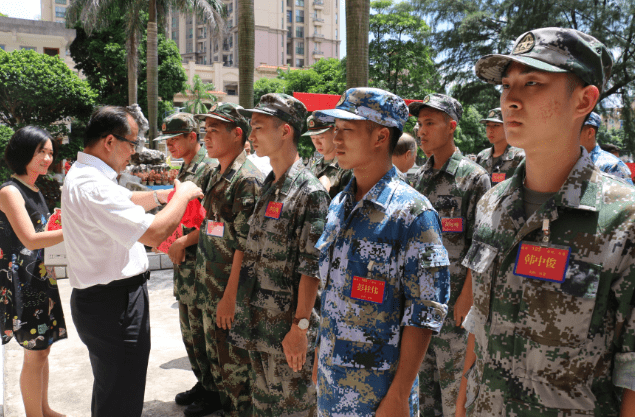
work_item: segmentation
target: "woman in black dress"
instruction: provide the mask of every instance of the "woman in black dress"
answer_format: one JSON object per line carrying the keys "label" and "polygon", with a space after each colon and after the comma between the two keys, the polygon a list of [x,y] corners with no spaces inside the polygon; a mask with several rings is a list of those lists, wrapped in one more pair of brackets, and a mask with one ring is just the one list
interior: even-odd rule
{"label": "woman in black dress", "polygon": [[62,230],[46,231],[47,220],[50,216],[43,195],[34,184],[39,175],[45,175],[54,157],[53,140],[47,132],[37,127],[28,126],[15,132],[5,150],[5,160],[14,173],[8,181],[0,186],[0,327],[2,344],[7,344],[13,336],[24,349],[24,361],[20,379],[21,390],[27,417],[59,417],[63,416],[49,408],[47,392],[49,375],[48,356],[51,344],[67,337],[66,328],[57,285],[54,277],[49,275],[43,263],[43,248],[55,245],[63,240]]}

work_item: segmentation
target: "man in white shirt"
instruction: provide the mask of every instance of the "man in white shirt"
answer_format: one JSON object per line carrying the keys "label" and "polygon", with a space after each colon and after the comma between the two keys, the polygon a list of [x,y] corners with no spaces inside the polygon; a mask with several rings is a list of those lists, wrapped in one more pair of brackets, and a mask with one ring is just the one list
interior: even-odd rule
{"label": "man in white shirt", "polygon": [[138,124],[130,111],[124,107],[106,106],[95,110],[88,124],[84,141],[84,152],[79,152],[77,161],[68,172],[62,191],[62,220],[69,265],[69,280],[73,290],[71,298],[71,313],[81,340],[88,347],[94,378],[91,412],[93,417],[139,417],[142,411],[150,343],[149,309],[146,282],[149,276],[147,256],[143,245],[156,247],[175,230],[190,200],[202,196],[201,189],[191,182],[175,183],[175,194],[165,208],[155,216],[144,213],[165,201],[169,190],[158,192],[132,192],[116,184],[116,177],[128,164],[137,144]]}

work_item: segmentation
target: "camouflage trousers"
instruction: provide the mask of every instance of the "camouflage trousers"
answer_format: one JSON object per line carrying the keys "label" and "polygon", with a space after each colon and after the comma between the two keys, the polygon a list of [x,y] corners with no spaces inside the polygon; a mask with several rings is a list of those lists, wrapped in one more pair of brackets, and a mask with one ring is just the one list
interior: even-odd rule
{"label": "camouflage trousers", "polygon": [[297,373],[293,371],[287,362],[285,355],[254,351],[248,351],[251,362],[252,399],[254,406],[254,416],[273,417],[316,417],[316,389],[311,379],[315,352],[310,349],[307,353],[306,361],[301,371]]}
{"label": "camouflage trousers", "polygon": [[[380,371],[369,369],[364,369],[326,364],[324,358],[320,358],[318,370],[318,417],[329,417],[351,416],[360,417],[374,417],[378,406],[387,393],[394,377],[394,371]],[[416,379],[412,388],[409,400],[411,417],[417,417],[419,405],[418,386],[418,379]]]}
{"label": "camouflage trousers", "polygon": [[[211,371],[211,367],[207,355],[205,332],[205,318],[202,310],[196,307],[179,302],[179,314],[182,339],[193,371],[197,379],[207,391],[217,391]],[[206,326],[209,327],[209,322]]]}
{"label": "camouflage trousers", "polygon": [[466,352],[468,334],[464,329],[456,327],[453,317],[448,313],[444,325],[446,332],[432,337],[429,347],[419,372],[420,388],[420,405],[421,417],[435,417],[439,416],[454,417],[456,408],[456,401],[458,396]]}

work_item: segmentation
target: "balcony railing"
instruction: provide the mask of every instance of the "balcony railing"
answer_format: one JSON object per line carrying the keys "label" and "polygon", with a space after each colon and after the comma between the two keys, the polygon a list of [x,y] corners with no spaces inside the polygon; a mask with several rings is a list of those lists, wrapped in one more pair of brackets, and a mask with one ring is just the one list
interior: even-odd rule
{"label": "balcony railing", "polygon": [[325,53],[322,51],[318,50],[314,50],[312,51],[313,55],[322,55]]}
{"label": "balcony railing", "polygon": [[323,34],[314,33],[313,36],[315,38],[325,38],[325,35]]}

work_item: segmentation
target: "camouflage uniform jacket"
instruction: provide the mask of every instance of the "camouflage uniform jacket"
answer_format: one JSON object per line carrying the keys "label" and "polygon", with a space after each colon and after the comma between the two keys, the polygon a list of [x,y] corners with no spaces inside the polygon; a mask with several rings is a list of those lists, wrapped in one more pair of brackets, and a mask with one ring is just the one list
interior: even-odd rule
{"label": "camouflage uniform jacket", "polygon": [[[290,329],[296,312],[301,275],[318,277],[318,260],[319,252],[314,246],[322,233],[330,199],[323,186],[298,159],[276,183],[274,173],[270,173],[265,180],[260,198],[249,221],[250,228],[241,270],[236,307],[235,321],[229,334],[228,342],[244,349],[277,354],[283,354],[281,342]],[[308,335],[309,349],[313,346],[319,323],[318,313],[313,309]],[[275,206],[281,208],[276,214]]]}
{"label": "camouflage uniform jacket", "polygon": [[[196,261],[196,297],[193,305],[206,309],[214,314],[218,303],[222,299],[231,271],[235,250],[244,252],[249,228],[248,222],[260,193],[264,177],[254,164],[248,160],[244,150],[231,164],[222,175],[218,166],[212,171],[207,187],[204,191],[205,197],[203,203],[206,213],[206,219],[201,226]],[[221,227],[213,227],[219,223],[223,223]],[[213,236],[220,231],[222,236]]]}
{"label": "camouflage uniform jacket", "polygon": [[331,186],[329,193],[330,197],[333,198],[346,187],[352,178],[353,174],[352,170],[345,170],[339,167],[336,156],[332,161],[325,161],[323,156],[311,162],[313,163],[309,166],[309,170],[319,179],[320,177],[325,176],[330,180]]}
{"label": "camouflage uniform jacket", "polygon": [[[196,256],[197,249],[195,244],[185,249],[185,261],[178,266],[174,264],[174,295],[179,302],[189,305],[193,305],[195,294],[194,282],[195,278]],[[205,188],[211,172],[214,167],[218,165],[217,159],[207,157],[207,152],[205,147],[201,147],[189,164],[181,166],[177,178],[180,181],[191,181],[203,189]],[[183,228],[183,234],[184,236],[196,229],[193,228]]]}
{"label": "camouflage uniform jacket", "polygon": [[[325,229],[316,247],[320,250],[320,276],[322,292],[322,315],[320,333],[320,361],[326,361],[327,365],[362,368],[375,371],[391,370],[394,374],[399,357],[400,333],[402,325],[429,329],[439,333],[446,315],[449,290],[448,256],[441,239],[439,218],[429,201],[399,179],[394,166],[359,202],[355,203],[356,180],[352,181],[333,201],[329,208]],[[364,280],[378,282],[382,285],[364,285]]]}
{"label": "camouflage uniform jacket", "polygon": [[622,179],[631,185],[633,185],[631,172],[627,165],[614,155],[601,149],[599,145],[596,145],[590,153],[591,161],[602,171]]}
{"label": "camouflage uniform jacket", "polygon": [[[509,178],[514,172],[520,163],[525,157],[524,149],[512,147],[509,143],[495,166],[493,166],[493,157],[494,147],[486,148],[477,155],[476,163],[484,168],[489,174],[492,181],[492,185],[496,185],[503,180]],[[495,183],[491,177],[493,173],[503,173],[505,177]]]}
{"label": "camouflage uniform jacket", "polygon": [[[523,204],[524,161],[512,177],[487,193],[479,203],[472,245],[463,263],[473,271],[474,304],[464,323],[465,328],[475,335],[476,362],[468,373],[467,400],[468,416],[618,416],[620,392],[615,387],[635,389],[635,319],[633,300],[635,285],[635,191],[629,186],[594,167],[585,149],[560,190],[527,219]],[[550,244],[568,246],[571,251],[564,281],[559,283],[522,277],[513,273],[520,241],[542,241],[542,225],[545,218],[550,220]]]}
{"label": "camouflage uniform jacket", "polygon": [[[442,232],[443,244],[449,254],[450,266],[451,284],[448,318],[453,319],[454,305],[463,287],[468,269],[460,264],[470,246],[476,214],[477,203],[491,187],[489,177],[484,169],[457,151],[448,160],[438,172],[434,173],[434,155],[420,168],[416,176],[416,182],[415,189],[428,198],[441,218],[461,218],[463,222],[462,232],[454,232],[448,231]],[[446,326],[443,331],[453,331],[455,326]]]}

